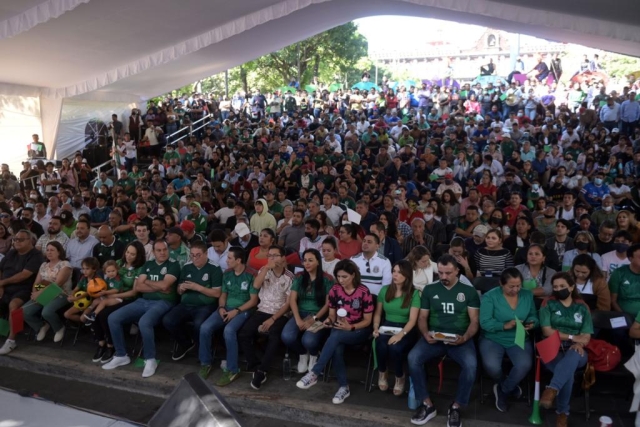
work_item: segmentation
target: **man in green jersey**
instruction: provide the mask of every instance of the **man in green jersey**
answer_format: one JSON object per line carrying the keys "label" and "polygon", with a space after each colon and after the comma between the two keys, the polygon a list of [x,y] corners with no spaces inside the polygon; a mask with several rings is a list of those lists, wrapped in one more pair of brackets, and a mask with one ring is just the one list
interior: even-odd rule
{"label": "man in green jersey", "polygon": [[166,232],[166,241],[169,247],[169,253],[170,259],[178,262],[181,268],[185,265],[189,258],[189,249],[183,241],[184,233],[180,227],[170,227]]}
{"label": "man in green jersey", "polygon": [[222,376],[216,384],[223,387],[236,379],[240,371],[238,367],[238,346],[237,333],[251,314],[252,310],[258,303],[258,290],[253,286],[254,276],[246,265],[246,252],[241,248],[232,246],[229,250],[227,261],[229,269],[223,274],[221,294],[219,301],[219,308],[201,325],[199,340],[199,356],[201,365],[200,376],[205,379],[209,376],[212,368],[212,338],[216,330],[224,329],[224,338],[227,350],[227,365]]}
{"label": "man in green jersey", "polygon": [[208,318],[216,307],[221,293],[222,275],[222,269],[207,258],[207,246],[203,241],[193,242],[190,251],[191,261],[185,264],[181,271],[179,283],[177,290],[181,297],[181,302],[163,317],[163,324],[170,333],[177,344],[173,352],[172,359],[176,361],[182,359],[195,345],[190,332],[184,326],[187,321],[192,321],[194,329],[197,335],[203,322]]}
{"label": "man in green jersey", "polygon": [[411,420],[412,424],[423,425],[436,416],[436,410],[429,396],[426,380],[425,363],[434,359],[439,359],[446,355],[460,365],[461,370],[455,399],[448,411],[448,427],[461,427],[460,407],[468,404],[471,391],[475,381],[477,362],[475,345],[472,338],[478,332],[478,325],[480,301],[476,290],[460,282],[458,264],[453,256],[445,254],[438,261],[439,281],[424,288],[421,300],[421,307],[418,323],[421,337],[409,354],[408,359],[409,370],[414,387],[416,398],[422,403]]}
{"label": "man in green jersey", "polygon": [[[621,266],[614,270],[609,279],[609,287],[611,294],[612,311],[621,312],[627,319],[625,324],[632,325],[634,319],[640,312],[640,244],[634,244],[628,248],[626,254],[630,264]],[[634,350],[628,338],[628,328],[616,328],[612,330],[612,342],[619,347],[625,360],[632,355]]]}
{"label": "man in green jersey", "polygon": [[101,367],[106,370],[111,370],[130,363],[130,359],[127,353],[123,329],[125,324],[137,322],[143,342],[145,365],[142,376],[144,378],[152,376],[157,369],[154,329],[160,322],[163,316],[174,307],[178,299],[176,288],[177,280],[180,276],[180,267],[178,263],[169,259],[169,245],[164,241],[156,241],[153,245],[155,260],[145,262],[134,285],[134,289],[143,296],[111,314],[108,320],[113,342],[115,349],[115,355],[111,361]]}

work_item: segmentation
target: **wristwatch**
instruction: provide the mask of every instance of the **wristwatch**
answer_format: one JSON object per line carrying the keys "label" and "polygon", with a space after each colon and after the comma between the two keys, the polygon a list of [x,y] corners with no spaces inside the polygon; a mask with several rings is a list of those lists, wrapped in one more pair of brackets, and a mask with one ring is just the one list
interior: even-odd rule
{"label": "wristwatch", "polygon": [[573,341],[574,337],[573,335],[569,335],[568,338],[569,341]]}
{"label": "wristwatch", "polygon": [[313,315],[312,317],[314,321],[317,321],[317,319],[316,315]]}

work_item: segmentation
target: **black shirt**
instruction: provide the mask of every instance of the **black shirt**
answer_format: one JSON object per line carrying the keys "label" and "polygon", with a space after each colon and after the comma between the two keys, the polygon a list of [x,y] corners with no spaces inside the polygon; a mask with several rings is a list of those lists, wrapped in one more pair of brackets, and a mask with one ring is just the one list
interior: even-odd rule
{"label": "black shirt", "polygon": [[44,257],[41,252],[34,248],[25,254],[21,255],[13,248],[7,254],[0,262],[1,279],[7,279],[25,270],[31,272],[31,275],[26,279],[18,283],[8,285],[4,287],[5,292],[10,293],[25,290],[31,290],[38,272],[41,266],[45,261]]}

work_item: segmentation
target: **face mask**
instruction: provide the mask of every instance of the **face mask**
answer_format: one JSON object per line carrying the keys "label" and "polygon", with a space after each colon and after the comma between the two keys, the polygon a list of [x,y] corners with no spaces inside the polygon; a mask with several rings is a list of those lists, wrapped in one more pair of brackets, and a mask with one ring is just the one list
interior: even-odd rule
{"label": "face mask", "polygon": [[606,212],[610,212],[612,210],[612,206],[603,206],[603,210]]}
{"label": "face mask", "polygon": [[581,242],[575,242],[574,244],[575,248],[581,251],[585,251],[588,250],[589,246],[589,243],[580,241]]}
{"label": "face mask", "polygon": [[165,151],[169,154],[170,154],[174,151],[172,149],[168,149]]}
{"label": "face mask", "polygon": [[449,180],[445,179],[445,181],[444,181],[446,185],[452,185],[453,181],[454,180]]}
{"label": "face mask", "polygon": [[500,219],[496,218],[491,218],[490,220],[490,224],[495,225],[499,225],[501,221]]}
{"label": "face mask", "polygon": [[556,299],[561,301],[565,300],[569,297],[571,296],[571,292],[568,288],[564,288],[564,289],[557,291],[553,291],[553,295]]}
{"label": "face mask", "polygon": [[518,113],[517,115],[518,117],[522,117],[523,115],[523,113]]}
{"label": "face mask", "polygon": [[629,245],[624,243],[614,243],[614,250],[619,253],[626,253],[629,247]]}
{"label": "face mask", "polygon": [[424,217],[426,221],[431,221],[433,219],[434,215],[430,214],[426,214]]}
{"label": "face mask", "polygon": [[306,235],[304,236],[311,240],[313,239],[313,235],[311,233],[305,232],[304,234]]}
{"label": "face mask", "polygon": [[595,178],[594,181],[595,184],[598,185],[602,185],[603,181],[601,178]]}
{"label": "face mask", "polygon": [[534,191],[538,191],[539,189],[539,184],[534,184],[532,187],[532,188]]}
{"label": "face mask", "polygon": [[159,216],[160,215],[164,215],[165,212],[164,209],[158,208],[157,212]]}
{"label": "face mask", "polygon": [[224,182],[221,184],[221,186],[224,190],[225,189],[228,187],[228,184]]}
{"label": "face mask", "polygon": [[621,182],[617,182],[614,184],[618,187],[620,187],[624,184]]}
{"label": "face mask", "polygon": [[552,215],[544,214],[544,217],[548,219],[554,218],[555,216],[556,215]]}
{"label": "face mask", "polygon": [[584,177],[580,174],[577,174],[576,177],[577,180],[580,180]]}

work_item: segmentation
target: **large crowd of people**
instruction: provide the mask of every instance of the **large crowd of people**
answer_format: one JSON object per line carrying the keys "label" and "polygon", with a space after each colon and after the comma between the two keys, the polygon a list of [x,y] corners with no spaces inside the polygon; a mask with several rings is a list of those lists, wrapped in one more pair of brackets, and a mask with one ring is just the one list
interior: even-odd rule
{"label": "large crowd of people", "polygon": [[[263,94],[258,90],[230,98],[189,94],[133,111],[126,125],[113,116],[114,172],[95,175],[80,152],[57,168],[51,161],[26,162],[18,178],[3,164],[0,183],[0,287],[3,316],[23,307],[25,321],[41,342],[52,332],[54,341],[61,342],[70,323],[89,326],[98,346],[91,360],[109,371],[131,363],[125,340],[132,323],[142,338],[145,363],[142,377],[154,376],[157,366],[155,327],[164,326],[174,340],[173,361],[198,353],[200,376],[207,379],[214,368],[214,348],[224,344],[227,356],[217,386],[225,386],[239,378],[244,353],[254,390],[264,385],[282,346],[297,356],[298,388],[309,389],[331,365],[339,386],[332,403],[341,404],[350,396],[345,346],[369,346],[378,358],[378,389],[402,396],[407,390],[410,377],[419,407],[410,422],[422,426],[437,415],[426,379],[425,364],[436,364],[444,355],[462,367],[454,400],[447,410],[448,426],[461,426],[461,409],[468,404],[480,363],[493,380],[496,410],[507,412],[509,400],[522,395],[521,382],[531,371],[534,362],[533,331],[543,337],[559,333],[562,351],[546,367],[553,374],[540,399],[543,407],[556,406],[558,426],[566,426],[575,372],[587,363],[586,346],[594,334],[593,315],[614,311],[628,320],[608,338],[630,357],[640,309],[640,106],[632,83],[619,94],[598,82],[565,86],[534,77],[495,87],[465,84],[461,88],[428,86],[375,90],[302,91],[292,82],[289,91]],[[44,307],[37,302],[38,296],[53,283],[65,291]],[[204,117],[206,127],[174,137],[174,132]],[[0,352],[3,356],[17,349],[13,326]],[[522,347],[514,343],[519,322],[529,332]],[[108,284],[84,304],[98,277]],[[255,352],[258,337],[267,337],[265,351]],[[510,371],[503,370],[503,358],[511,359]]]}

